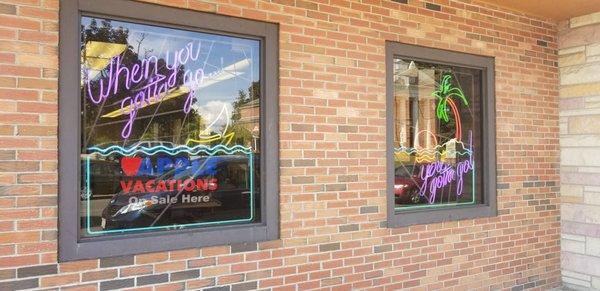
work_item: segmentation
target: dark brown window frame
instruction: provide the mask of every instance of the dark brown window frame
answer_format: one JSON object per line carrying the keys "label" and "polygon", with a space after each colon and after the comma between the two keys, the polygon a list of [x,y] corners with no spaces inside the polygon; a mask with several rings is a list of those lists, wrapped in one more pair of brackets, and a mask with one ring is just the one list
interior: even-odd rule
{"label": "dark brown window frame", "polygon": [[[426,224],[439,222],[497,216],[496,159],[496,139],[494,58],[419,46],[386,41],[386,158],[387,162],[386,171],[387,214],[389,227],[400,227],[418,224]],[[481,110],[482,132],[482,153],[483,171],[482,176],[483,204],[450,207],[441,209],[433,209],[429,208],[403,211],[397,214],[395,210],[394,191],[394,104],[393,61],[395,57],[401,57],[413,60],[441,64],[473,68],[482,70],[482,106]]]}
{"label": "dark brown window frame", "polygon": [[[66,261],[163,251],[218,245],[224,245],[272,240],[279,239],[279,184],[278,57],[278,24],[243,19],[125,0],[61,0],[60,5],[59,83],[59,224],[58,230],[59,250],[59,261]],[[90,238],[79,238],[79,227],[80,151],[80,53],[80,19],[81,15],[98,16],[144,24],[157,25],[188,30],[257,39],[261,41],[261,87],[262,95],[260,100],[261,132],[264,136],[261,140],[260,178],[261,188],[261,223],[131,234],[110,237]]]}

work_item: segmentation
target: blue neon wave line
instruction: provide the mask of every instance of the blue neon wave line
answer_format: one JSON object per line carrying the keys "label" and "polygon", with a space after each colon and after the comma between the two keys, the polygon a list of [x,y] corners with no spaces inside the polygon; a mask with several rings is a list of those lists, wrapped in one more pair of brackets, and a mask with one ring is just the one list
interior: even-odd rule
{"label": "blue neon wave line", "polygon": [[[403,152],[409,154],[419,153],[421,151],[424,153],[428,154],[432,154],[441,153],[436,149],[437,150],[430,149],[432,150],[422,150],[420,149],[418,150],[414,148],[401,147],[399,148],[394,148],[394,153]],[[468,154],[472,154],[472,150],[470,149],[463,149],[464,153],[460,151],[456,150],[451,151],[447,151],[448,154],[452,154],[455,153],[461,155]]]}
{"label": "blue neon wave line", "polygon": [[[241,219],[206,222],[202,222],[178,225],[169,225],[161,226],[143,227],[124,229],[107,230],[97,231],[91,229],[91,220],[90,185],[90,157],[86,157],[86,193],[87,215],[86,222],[87,220],[86,230],[88,234],[98,234],[121,233],[135,231],[148,231],[173,228],[178,227],[185,228],[199,226],[224,225],[243,223],[247,223],[253,221],[255,216],[254,209],[254,178],[253,171],[254,167],[253,154],[250,150],[247,154],[249,159],[250,183],[250,217]],[[240,148],[249,149],[244,147],[239,146]],[[237,145],[231,148],[238,147]],[[220,144],[216,147],[222,146]],[[163,146],[157,146],[163,148]]]}
{"label": "blue neon wave line", "polygon": [[193,155],[200,153],[212,154],[219,153],[231,154],[237,152],[241,152],[247,154],[252,154],[252,149],[240,145],[236,145],[232,147],[228,147],[223,145],[218,145],[211,147],[203,145],[199,145],[192,147],[182,145],[173,148],[169,148],[164,146],[144,147],[134,147],[130,148],[114,145],[106,148],[92,147],[88,148],[89,153],[97,153],[104,156],[109,155],[114,153],[118,153],[126,156],[130,156],[137,153],[143,153],[149,155],[155,154],[161,152],[173,155],[181,153],[187,153]]}

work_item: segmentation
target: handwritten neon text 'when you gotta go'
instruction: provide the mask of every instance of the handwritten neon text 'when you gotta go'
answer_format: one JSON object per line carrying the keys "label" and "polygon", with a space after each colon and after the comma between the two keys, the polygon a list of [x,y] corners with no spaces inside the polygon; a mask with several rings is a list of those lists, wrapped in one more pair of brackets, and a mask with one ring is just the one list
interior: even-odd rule
{"label": "handwritten neon text 'when you gotta go'", "polygon": [[[119,92],[120,82],[124,82],[125,87],[128,91],[137,84],[144,83],[143,87],[136,89],[135,96],[126,96],[121,102],[121,109],[124,114],[128,114],[128,119],[121,132],[122,138],[129,138],[138,109],[157,102],[177,86],[177,75],[180,68],[188,63],[197,61],[200,55],[201,42],[188,42],[183,48],[172,53],[168,50],[165,54],[165,67],[168,71],[167,76],[159,73],[158,57],[154,56],[147,57],[129,67],[123,66],[121,55],[111,58],[108,68],[108,77],[98,81],[99,92],[93,94],[91,86],[91,80],[86,80],[88,98],[96,105],[106,101],[111,95],[115,95]],[[184,83],[190,87],[183,109],[184,113],[189,113],[193,104],[196,100],[195,91],[206,79],[220,72],[214,72],[206,76],[202,68],[194,70],[185,70],[183,75]]]}

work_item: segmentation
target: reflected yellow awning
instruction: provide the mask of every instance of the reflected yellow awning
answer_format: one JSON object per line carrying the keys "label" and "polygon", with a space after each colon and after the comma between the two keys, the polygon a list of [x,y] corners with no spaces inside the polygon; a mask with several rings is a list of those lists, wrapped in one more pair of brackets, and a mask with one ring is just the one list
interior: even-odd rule
{"label": "reflected yellow awning", "polygon": [[124,52],[127,48],[127,44],[122,44],[110,43],[95,41],[90,41],[86,43],[84,50],[85,54],[82,53],[81,58],[82,58],[81,62],[89,71],[88,75],[88,79],[93,79],[101,71],[106,68],[109,64],[111,59],[120,54]]}

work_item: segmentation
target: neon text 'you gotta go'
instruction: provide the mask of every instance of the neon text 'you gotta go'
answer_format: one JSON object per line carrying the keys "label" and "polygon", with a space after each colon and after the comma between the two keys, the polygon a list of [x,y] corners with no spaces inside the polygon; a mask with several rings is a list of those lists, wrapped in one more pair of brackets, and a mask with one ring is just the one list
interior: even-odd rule
{"label": "neon text 'you gotta go'", "polygon": [[[421,169],[420,176],[422,183],[419,190],[419,194],[428,198],[430,204],[434,202],[438,193],[438,190],[445,187],[455,181],[456,181],[456,196],[458,197],[463,194],[464,176],[466,174],[474,169],[473,161],[469,159],[467,160],[461,161],[455,166],[438,161],[424,165]],[[429,191],[429,195],[425,194]]]}

